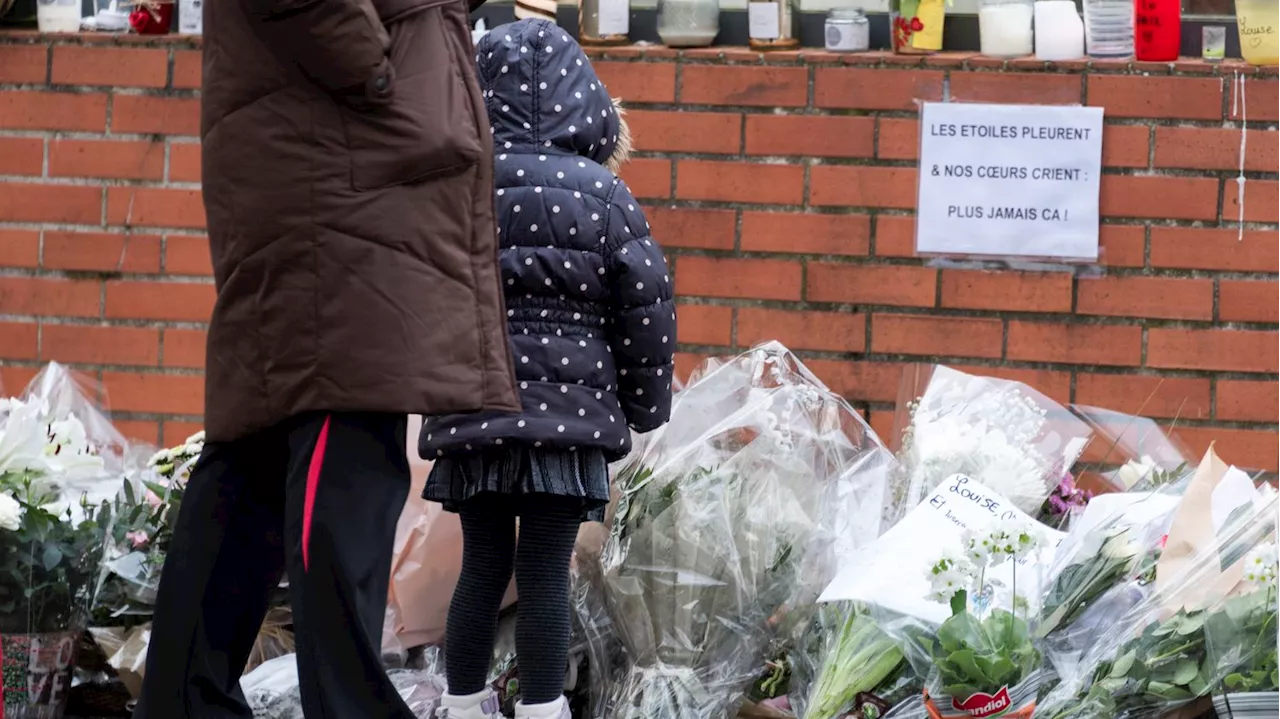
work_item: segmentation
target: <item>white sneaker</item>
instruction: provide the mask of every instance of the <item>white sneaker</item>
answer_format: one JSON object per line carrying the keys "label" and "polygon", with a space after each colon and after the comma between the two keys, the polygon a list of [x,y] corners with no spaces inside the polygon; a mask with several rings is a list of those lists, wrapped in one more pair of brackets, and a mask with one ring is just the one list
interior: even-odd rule
{"label": "white sneaker", "polygon": [[571,713],[568,701],[563,696],[555,701],[549,703],[528,705],[521,703],[517,703],[515,709],[515,719],[571,719]]}
{"label": "white sneaker", "polygon": [[436,719],[501,719],[500,706],[500,701],[496,693],[489,688],[479,693],[466,696],[455,696],[446,692],[441,699],[440,707],[436,714]]}

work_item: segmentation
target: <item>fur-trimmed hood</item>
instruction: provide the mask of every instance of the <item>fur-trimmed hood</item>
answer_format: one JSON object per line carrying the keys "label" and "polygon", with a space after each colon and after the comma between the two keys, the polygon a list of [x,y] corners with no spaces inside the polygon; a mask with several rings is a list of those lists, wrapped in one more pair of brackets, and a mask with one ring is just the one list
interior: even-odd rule
{"label": "fur-trimmed hood", "polygon": [[612,99],[580,46],[566,31],[543,19],[528,19],[496,28],[481,39],[476,52],[479,75],[498,151],[535,152],[559,151],[586,157],[617,172],[631,152],[631,137],[619,102]]}

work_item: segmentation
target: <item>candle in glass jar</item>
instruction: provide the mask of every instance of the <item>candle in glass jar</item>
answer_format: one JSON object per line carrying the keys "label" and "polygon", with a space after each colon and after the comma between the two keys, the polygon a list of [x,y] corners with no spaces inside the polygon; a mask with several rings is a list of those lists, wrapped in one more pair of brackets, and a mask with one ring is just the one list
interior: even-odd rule
{"label": "candle in glass jar", "polygon": [[983,55],[995,57],[1017,57],[1031,55],[1033,48],[1033,34],[1032,30],[1033,6],[1027,2],[1014,2],[992,3],[984,2],[979,9],[980,48]]}

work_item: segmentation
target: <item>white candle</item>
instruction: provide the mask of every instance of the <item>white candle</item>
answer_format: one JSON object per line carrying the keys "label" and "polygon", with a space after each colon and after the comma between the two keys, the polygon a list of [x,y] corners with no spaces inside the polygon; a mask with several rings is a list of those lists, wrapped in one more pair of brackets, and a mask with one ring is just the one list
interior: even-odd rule
{"label": "white candle", "polygon": [[1017,2],[995,5],[983,5],[979,11],[981,54],[994,57],[1017,57],[1031,55],[1033,48],[1033,37],[1032,28],[1033,8],[1030,3]]}
{"label": "white candle", "polygon": [[1079,59],[1085,55],[1084,26],[1073,0],[1041,0],[1035,3],[1035,46],[1037,59],[1049,61],[1058,61]]}

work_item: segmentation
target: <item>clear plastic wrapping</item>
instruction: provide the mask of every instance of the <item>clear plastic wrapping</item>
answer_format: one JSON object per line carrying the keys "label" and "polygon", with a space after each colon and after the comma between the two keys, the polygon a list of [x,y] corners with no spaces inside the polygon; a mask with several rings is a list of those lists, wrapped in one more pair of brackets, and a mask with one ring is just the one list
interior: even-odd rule
{"label": "clear plastic wrapping", "polygon": [[[286,654],[263,663],[240,679],[241,688],[256,719],[304,719],[295,654]],[[391,682],[417,719],[432,719],[445,689],[445,678],[430,670],[396,669],[387,672]]]}
{"label": "clear plastic wrapping", "polygon": [[1000,493],[1029,515],[1036,516],[1083,450],[1090,434],[1088,426],[1062,406],[1023,383],[995,378],[974,376],[945,366],[913,365],[906,370],[900,391],[895,426],[902,442],[898,455],[902,470],[893,483],[892,522],[920,502],[933,487],[952,474],[964,474]]}
{"label": "clear plastic wrapping", "polygon": [[800,634],[792,658],[793,671],[791,703],[799,719],[836,719],[847,714],[858,717],[865,716],[868,708],[884,713],[904,702],[918,699],[922,680],[915,674],[896,642],[883,632],[867,610],[853,602],[838,602],[822,605]]}
{"label": "clear plastic wrapping", "polygon": [[[790,352],[775,341],[728,360],[708,362],[676,397],[671,422],[640,443],[615,478],[621,497],[599,565],[593,588],[600,593],[611,630],[625,651],[625,663],[604,707],[604,714],[621,719],[716,719],[729,716],[758,672],[763,658],[786,614],[808,608],[835,572],[837,556],[878,536],[886,473],[895,462],[854,409],[819,382]],[[599,609],[580,601],[579,614],[590,627]]]}
{"label": "clear plastic wrapping", "polygon": [[1098,456],[1099,475],[1110,489],[1126,492],[1155,490],[1189,477],[1194,470],[1195,456],[1179,441],[1152,419],[1085,405],[1071,405],[1071,410],[1087,424],[1094,434],[1095,452]]}
{"label": "clear plastic wrapping", "polygon": [[[1278,506],[1274,493],[1259,493],[1250,497],[1223,497],[1218,488],[1229,487],[1229,471],[1211,452],[1201,464],[1183,502],[1175,514],[1165,551],[1157,562],[1154,588],[1129,607],[1122,606],[1106,618],[1110,631],[1096,633],[1078,661],[1060,673],[1061,683],[1041,702],[1035,716],[1053,719],[1120,719],[1153,716],[1225,692],[1275,687],[1275,537]],[[1230,502],[1226,517],[1219,522],[1211,505]],[[1273,717],[1276,700],[1269,702]]]}

